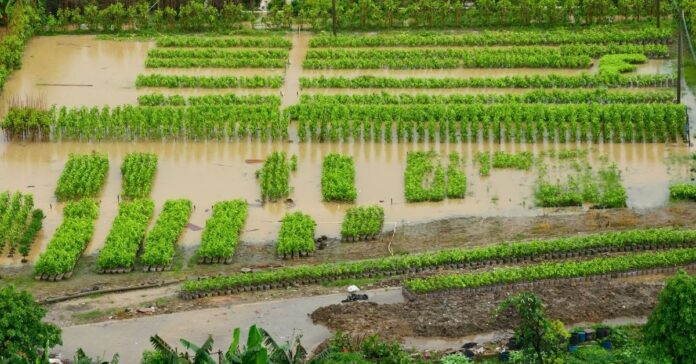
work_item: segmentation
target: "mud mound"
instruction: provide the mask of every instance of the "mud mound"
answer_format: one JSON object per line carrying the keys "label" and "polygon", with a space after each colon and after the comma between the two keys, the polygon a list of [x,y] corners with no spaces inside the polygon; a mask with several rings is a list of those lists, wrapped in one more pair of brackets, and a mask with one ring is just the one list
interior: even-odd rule
{"label": "mud mound", "polygon": [[[380,305],[373,302],[330,305],[318,309],[311,314],[312,321],[325,325],[331,329],[362,335],[379,333],[384,338],[397,339],[408,336],[441,337],[459,337],[514,327],[515,323],[513,316],[502,314],[498,318],[493,318],[496,307],[508,296],[519,292],[519,290],[512,290],[508,292],[489,292],[474,294],[451,294],[442,299],[420,299],[413,302]],[[567,324],[582,322],[596,322],[612,318],[645,316],[654,308],[658,294],[663,285],[660,281],[647,282],[606,281],[608,282],[583,283],[559,287],[539,287],[531,290],[544,301],[548,315]]]}

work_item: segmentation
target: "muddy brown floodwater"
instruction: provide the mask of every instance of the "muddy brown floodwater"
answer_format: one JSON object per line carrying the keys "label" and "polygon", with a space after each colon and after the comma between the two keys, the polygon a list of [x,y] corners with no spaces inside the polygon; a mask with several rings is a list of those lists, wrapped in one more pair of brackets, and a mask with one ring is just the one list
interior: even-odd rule
{"label": "muddy brown floodwater", "polygon": [[[241,239],[251,245],[275,241],[281,217],[288,211],[302,210],[312,215],[318,223],[317,235],[337,236],[345,210],[351,205],[322,202],[320,186],[321,164],[325,154],[336,152],[353,155],[356,159],[358,204],[382,204],[386,210],[386,232],[398,226],[458,216],[530,216],[543,214],[548,211],[533,207],[532,189],[537,177],[536,171],[495,170],[490,177],[480,178],[471,157],[477,152],[498,150],[543,152],[548,149],[577,147],[547,143],[523,145],[478,142],[458,144],[401,144],[347,143],[329,144],[297,143],[296,132],[291,126],[291,143],[244,141],[231,143],[199,142],[76,143],[72,142],[27,144],[0,141],[0,190],[17,190],[34,193],[36,203],[47,215],[42,233],[30,256],[32,261],[43,248],[62,219],[62,204],[57,204],[53,194],[57,180],[70,153],[88,153],[94,150],[108,154],[111,165],[108,180],[100,196],[101,212],[94,238],[85,253],[92,254],[100,251],[117,210],[117,197],[121,185],[119,167],[126,153],[138,151],[156,153],[159,157],[159,167],[152,195],[158,211],[167,198],[190,198],[197,207],[191,219],[193,226],[203,227],[209,215],[209,209],[217,201],[234,198],[244,198],[251,204],[249,219]],[[298,102],[300,76],[314,74],[376,74],[400,77],[426,75],[430,77],[461,76],[487,76],[552,72],[577,72],[573,70],[500,69],[311,71],[303,70],[301,65],[311,36],[305,33],[287,34],[293,43],[288,68],[277,70],[238,69],[195,69],[149,70],[144,68],[144,61],[154,42],[96,40],[94,36],[66,36],[36,37],[31,40],[23,57],[23,68],[12,75],[1,96],[0,110],[14,99],[32,98],[43,103],[72,106],[135,103],[139,95],[163,89],[135,89],[135,77],[141,73],[159,72],[174,74],[230,75],[284,74],[287,82],[281,90],[233,90],[240,94],[268,94],[283,93],[283,106]],[[664,162],[667,157],[684,155],[688,151],[684,145],[635,144],[615,145],[579,146],[592,149],[588,157],[595,166],[602,155],[617,163],[622,172],[631,208],[648,208],[664,205],[668,200],[667,187],[671,181],[686,179],[686,166],[669,166]],[[467,157],[468,194],[465,199],[431,203],[406,204],[404,200],[403,174],[408,151],[431,149],[440,152],[444,159],[449,152],[458,151]],[[293,204],[273,203],[261,205],[258,200],[260,193],[254,173],[261,165],[245,163],[247,159],[262,159],[274,151],[285,151],[299,156],[299,169],[291,178]],[[165,93],[191,95],[227,93],[232,90],[173,89]],[[651,61],[638,71],[663,72],[670,70],[670,61]],[[199,245],[201,231],[189,228],[181,242],[186,247]],[[1,258],[0,263],[18,264],[20,258]],[[561,173],[565,167],[552,167],[552,172]],[[496,92],[492,90],[466,90],[466,92]],[[441,90],[419,90],[424,93],[435,93]]]}
{"label": "muddy brown floodwater", "polygon": [[[513,152],[530,151],[536,155],[559,146],[540,144],[487,144],[483,143],[447,144],[386,144],[364,143],[334,144],[241,142],[231,143],[171,143],[150,142],[128,143],[0,143],[0,190],[17,190],[34,194],[36,206],[47,212],[43,232],[31,255],[31,260],[42,250],[62,218],[62,204],[55,201],[54,192],[58,178],[70,154],[97,151],[109,155],[110,168],[106,184],[99,197],[101,203],[99,219],[93,241],[87,248],[86,254],[96,253],[102,247],[116,213],[121,183],[119,167],[128,152],[149,152],[159,155],[158,170],[151,196],[157,205],[157,214],[166,199],[190,198],[196,207],[190,221],[194,226],[203,227],[214,202],[242,197],[250,203],[249,215],[242,239],[245,243],[254,244],[275,241],[282,216],[289,211],[302,211],[311,215],[318,222],[317,235],[337,236],[346,209],[354,205],[323,202],[321,194],[321,166],[325,155],[332,152],[353,155],[356,163],[357,204],[381,204],[386,210],[385,230],[389,231],[399,226],[457,216],[530,216],[544,214],[545,210],[533,206],[533,187],[537,178],[537,171],[493,170],[489,177],[481,177],[472,159],[476,152],[502,150]],[[597,166],[602,155],[617,163],[621,171],[631,208],[650,208],[668,203],[668,186],[671,181],[687,178],[687,166],[665,164],[669,156],[686,154],[687,147],[679,145],[645,144],[609,144],[589,146],[588,161]],[[407,153],[414,150],[434,150],[439,152],[444,160],[449,152],[458,152],[467,157],[468,192],[466,198],[434,203],[405,203],[403,178]],[[263,159],[276,150],[298,155],[298,169],[290,178],[292,205],[284,202],[260,204],[260,188],[253,173],[262,166],[246,160]],[[201,231],[188,229],[180,244],[191,247],[199,244]],[[548,159],[551,173],[562,171],[568,165]],[[11,261],[18,263],[19,257]]]}

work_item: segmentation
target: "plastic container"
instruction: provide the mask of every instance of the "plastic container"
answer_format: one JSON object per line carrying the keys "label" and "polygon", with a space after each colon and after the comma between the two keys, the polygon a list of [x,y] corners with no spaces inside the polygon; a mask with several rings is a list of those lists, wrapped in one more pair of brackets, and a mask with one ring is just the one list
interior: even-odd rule
{"label": "plastic container", "polygon": [[586,335],[585,331],[579,331],[578,333],[577,331],[578,337],[579,344],[580,343],[582,343],[586,341]]}
{"label": "plastic container", "polygon": [[500,361],[504,362],[508,362],[510,358],[510,353],[506,351],[503,351],[502,353],[501,351],[499,357]]}
{"label": "plastic container", "polygon": [[604,349],[608,350],[612,350],[613,347],[611,341],[609,340],[604,340],[601,344]]}
{"label": "plastic container", "polygon": [[578,346],[576,345],[569,345],[568,347],[568,351],[571,353],[577,353],[578,351]]}

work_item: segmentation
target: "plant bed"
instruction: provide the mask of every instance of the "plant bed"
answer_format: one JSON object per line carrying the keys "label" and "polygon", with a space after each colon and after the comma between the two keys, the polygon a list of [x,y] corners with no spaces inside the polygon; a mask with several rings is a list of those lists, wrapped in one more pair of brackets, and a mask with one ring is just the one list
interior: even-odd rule
{"label": "plant bed", "polygon": [[147,198],[150,194],[157,169],[157,155],[148,153],[130,153],[127,154],[121,167],[122,179],[122,189],[121,196],[128,199],[141,198]]}
{"label": "plant bed", "polygon": [[34,202],[33,195],[17,192],[11,193],[7,191],[0,194],[0,253],[7,244],[8,248],[8,256],[12,257],[17,250],[25,259],[28,255],[30,249],[42,227],[44,215],[42,210],[34,208]]}
{"label": "plant bed", "polygon": [[284,258],[305,257],[311,255],[315,249],[314,235],[316,223],[310,216],[299,212],[295,212],[286,214],[282,221],[279,233],[279,237],[276,247],[276,254]]}
{"label": "plant bed", "polygon": [[59,201],[74,200],[97,197],[105,182],[109,167],[108,157],[104,154],[93,152],[95,153],[82,155],[71,154],[59,178],[55,192],[56,197]]}
{"label": "plant bed", "polygon": [[224,263],[228,264],[232,258],[239,242],[239,237],[245,224],[248,213],[248,205],[246,201],[241,199],[225,201],[216,203],[213,207],[212,215],[207,221],[202,236],[201,245],[196,254],[199,256],[199,262],[208,264],[215,263]]}
{"label": "plant bed", "polygon": [[182,297],[192,297],[203,292],[241,289],[251,285],[269,285],[279,287],[295,283],[300,280],[327,281],[351,277],[366,277],[372,274],[404,275],[417,273],[442,267],[453,269],[473,268],[505,262],[525,262],[534,261],[537,256],[549,255],[549,259],[562,259],[571,258],[593,250],[599,253],[615,248],[622,252],[667,249],[679,247],[693,247],[696,242],[696,230],[649,229],[627,231],[565,238],[550,240],[511,242],[501,243],[490,247],[471,249],[455,249],[426,253],[394,256],[385,258],[339,263],[327,263],[309,266],[305,265],[283,268],[265,272],[213,277],[186,281],[182,287]]}
{"label": "plant bed", "polygon": [[93,235],[95,222],[98,216],[99,210],[97,203],[89,198],[75,202],[68,202],[64,208],[63,213],[64,218],[60,226],[58,227],[43,253],[39,257],[34,267],[34,275],[37,279],[46,280],[57,280],[69,278],[79,258]]}
{"label": "plant bed", "polygon": [[567,283],[568,280],[589,280],[599,277],[614,277],[638,274],[656,269],[661,273],[675,271],[676,267],[683,266],[693,267],[696,260],[696,249],[692,248],[675,249],[658,252],[634,253],[613,257],[604,257],[576,262],[543,263],[536,265],[517,267],[507,267],[487,272],[443,275],[437,275],[424,278],[407,279],[404,283],[404,288],[417,295],[459,290],[499,290],[502,286],[519,283],[524,284],[543,285]]}
{"label": "plant bed", "polygon": [[167,200],[164,204],[163,209],[154,226],[147,236],[144,245],[143,253],[140,258],[140,262],[150,271],[160,271],[164,269],[168,270],[171,266],[175,253],[175,247],[191,215],[193,206],[191,200],[181,199],[176,200]]}
{"label": "plant bed", "polygon": [[364,206],[351,207],[347,211],[341,227],[341,239],[344,241],[350,241],[371,240],[375,239],[381,234],[384,223],[384,208],[378,205]]}
{"label": "plant bed", "polygon": [[355,186],[355,164],[352,156],[344,156],[339,154],[331,153],[326,156],[323,162],[321,182],[323,200],[328,201],[353,202],[357,197],[357,192]]}
{"label": "plant bed", "polygon": [[144,199],[125,201],[120,204],[118,214],[114,220],[112,227],[106,239],[106,241],[97,258],[97,263],[98,271],[104,273],[126,273],[132,271],[136,262],[136,257],[141,248],[145,235],[146,230],[150,222],[154,209],[154,204],[152,200]]}

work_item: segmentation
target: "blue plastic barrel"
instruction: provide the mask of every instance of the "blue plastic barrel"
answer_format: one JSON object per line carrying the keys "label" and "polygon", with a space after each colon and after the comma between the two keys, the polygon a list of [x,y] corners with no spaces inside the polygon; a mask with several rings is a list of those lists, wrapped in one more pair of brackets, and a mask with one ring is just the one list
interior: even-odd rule
{"label": "blue plastic barrel", "polygon": [[586,333],[583,331],[579,331],[578,334],[578,339],[579,343],[582,343],[586,341]]}
{"label": "blue plastic barrel", "polygon": [[601,345],[602,345],[603,348],[607,350],[612,350],[612,344],[610,340],[604,340]]}

